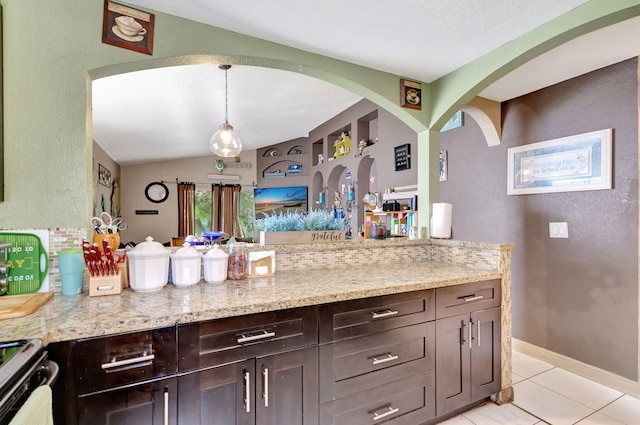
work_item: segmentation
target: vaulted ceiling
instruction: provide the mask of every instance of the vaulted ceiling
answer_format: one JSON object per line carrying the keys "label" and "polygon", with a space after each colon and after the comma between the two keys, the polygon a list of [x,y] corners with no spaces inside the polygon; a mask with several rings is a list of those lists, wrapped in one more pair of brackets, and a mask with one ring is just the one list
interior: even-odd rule
{"label": "vaulted ceiling", "polygon": [[[129,0],[130,4],[338,59],[425,82],[431,82],[586,2],[582,0],[486,0],[472,2],[461,0],[365,0],[306,2],[295,0],[214,0]],[[191,65],[134,72],[96,80],[93,86],[93,137],[119,164],[208,155],[208,139],[224,118],[224,73],[212,65]],[[291,72],[235,65],[228,73],[229,89],[229,119],[242,139],[246,149],[253,149],[304,136],[312,129],[358,101],[361,97],[329,83]],[[575,39],[533,60],[486,88],[480,95],[498,101],[504,101],[640,54],[640,19],[634,18]]]}

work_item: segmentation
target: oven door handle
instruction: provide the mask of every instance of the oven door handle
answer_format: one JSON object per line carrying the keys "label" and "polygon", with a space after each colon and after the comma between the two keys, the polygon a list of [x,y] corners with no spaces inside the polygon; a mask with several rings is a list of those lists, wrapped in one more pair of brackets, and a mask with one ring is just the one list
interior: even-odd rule
{"label": "oven door handle", "polygon": [[47,372],[47,376],[39,385],[47,385],[51,386],[57,378],[59,373],[59,366],[53,361],[47,359],[47,353],[45,352],[37,362],[35,362],[31,368],[22,374],[20,378],[14,385],[5,395],[0,401],[0,406],[4,406],[12,397],[17,392],[24,386],[38,369],[41,369]]}

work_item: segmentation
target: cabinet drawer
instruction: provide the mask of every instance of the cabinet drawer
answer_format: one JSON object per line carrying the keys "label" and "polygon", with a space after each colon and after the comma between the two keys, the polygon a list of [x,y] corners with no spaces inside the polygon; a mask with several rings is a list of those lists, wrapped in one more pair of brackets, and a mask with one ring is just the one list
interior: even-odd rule
{"label": "cabinet drawer", "polygon": [[320,377],[320,396],[321,402],[329,401],[344,396],[417,374],[433,370],[435,355],[435,322],[427,322],[330,344],[320,346],[320,363],[322,370]]}
{"label": "cabinet drawer", "polygon": [[342,302],[319,306],[320,326],[320,344],[328,343],[361,336],[377,332],[414,324],[435,319],[434,298],[433,290],[425,290]]}
{"label": "cabinet drawer", "polygon": [[248,358],[266,355],[289,350],[300,347],[317,344],[317,307],[312,307],[301,308],[263,313],[182,325],[178,327],[178,368],[180,372],[210,367]]}
{"label": "cabinet drawer", "polygon": [[76,346],[77,360],[78,393],[81,395],[105,389],[118,387],[155,378],[176,374],[176,331],[174,326],[155,330],[116,335],[78,341]]}
{"label": "cabinet drawer", "polygon": [[461,285],[439,288],[436,289],[436,317],[441,318],[448,317],[460,314],[497,307],[501,305],[501,283],[499,279],[484,281]]}
{"label": "cabinet drawer", "polygon": [[320,425],[369,425],[384,423],[388,425],[414,425],[431,419],[435,416],[434,371],[415,375],[407,379],[400,380],[323,404],[320,408]]}

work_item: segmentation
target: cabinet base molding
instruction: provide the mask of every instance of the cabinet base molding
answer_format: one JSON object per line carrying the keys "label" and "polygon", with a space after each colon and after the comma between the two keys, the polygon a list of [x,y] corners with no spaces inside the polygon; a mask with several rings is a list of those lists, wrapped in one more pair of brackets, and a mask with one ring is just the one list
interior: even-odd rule
{"label": "cabinet base molding", "polygon": [[605,370],[582,362],[577,360],[518,339],[512,338],[513,351],[527,355],[538,360],[546,362],[585,378],[630,395],[636,397],[640,396],[640,383]]}
{"label": "cabinet base molding", "polygon": [[491,400],[495,403],[499,405],[510,403],[514,401],[514,392],[513,387],[509,386],[511,387],[502,388],[501,391],[491,396]]}

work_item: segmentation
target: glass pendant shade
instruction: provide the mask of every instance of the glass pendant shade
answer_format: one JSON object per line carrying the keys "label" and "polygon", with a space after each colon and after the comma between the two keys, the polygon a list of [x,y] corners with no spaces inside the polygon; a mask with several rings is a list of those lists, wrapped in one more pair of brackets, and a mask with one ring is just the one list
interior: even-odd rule
{"label": "glass pendant shade", "polygon": [[227,72],[231,67],[231,65],[220,65],[219,68],[225,71],[225,121],[213,135],[209,142],[209,147],[213,154],[223,157],[234,157],[240,154],[242,147],[241,139],[236,134],[233,127],[228,122],[228,87]]}
{"label": "glass pendant shade", "polygon": [[242,147],[241,141],[234,131],[233,127],[228,122],[224,122],[210,139],[209,144],[210,149],[215,155],[223,157],[234,157],[240,154]]}

